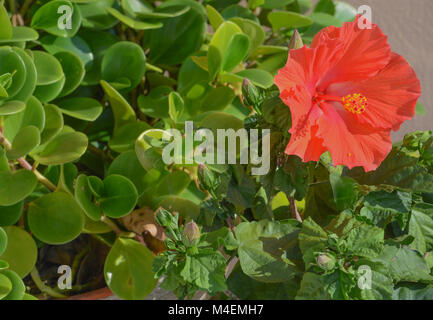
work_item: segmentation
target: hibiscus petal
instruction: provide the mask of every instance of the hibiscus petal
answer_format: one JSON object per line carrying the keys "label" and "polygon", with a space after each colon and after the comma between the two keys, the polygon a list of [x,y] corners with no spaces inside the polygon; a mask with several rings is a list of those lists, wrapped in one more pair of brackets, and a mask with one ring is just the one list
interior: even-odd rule
{"label": "hibiscus petal", "polygon": [[323,116],[318,121],[318,127],[317,136],[323,139],[323,144],[330,152],[334,165],[345,165],[350,168],[359,166],[363,167],[366,172],[374,170],[378,167],[392,149],[392,143],[389,130],[377,129],[367,125],[359,123],[354,116],[340,109],[329,103],[321,103],[321,108],[323,112]]}
{"label": "hibiscus petal", "polygon": [[306,87],[312,96],[316,94],[316,83],[327,73],[330,66],[334,65],[336,61],[340,58],[340,54],[342,46],[341,40],[333,40],[324,45],[313,48],[304,47],[296,50],[290,50],[287,62],[284,68],[280,69],[274,81],[282,94],[284,90],[289,92],[294,85],[301,85]]}
{"label": "hibiscus petal", "polygon": [[328,44],[329,42],[337,39],[343,43],[340,60],[331,67],[326,75],[319,84],[319,89],[326,89],[331,83],[363,80],[375,75],[388,64],[391,58],[391,49],[387,41],[387,38],[376,24],[371,24],[371,29],[360,29],[358,25],[358,19],[364,19],[358,16],[355,22],[345,22],[341,28],[337,28],[332,26],[324,29],[317,34],[313,40],[311,47],[313,48]]}
{"label": "hibiscus petal", "polygon": [[291,111],[292,125],[291,129],[289,131],[292,135],[289,143],[285,151],[286,154],[291,154],[296,155],[303,159],[304,162],[313,161],[318,161],[320,157],[326,150],[323,145],[322,139],[317,137],[318,126],[316,125],[317,119],[322,116],[322,112],[316,105],[312,105],[311,96],[305,87],[297,85],[291,94],[284,92],[280,95],[283,102],[289,106]]}
{"label": "hibiscus petal", "polygon": [[421,86],[415,72],[403,57],[397,54],[393,53],[390,63],[374,77],[370,79],[354,83],[352,82],[332,85],[327,89],[327,94],[342,96],[355,93],[360,93],[367,98],[368,105],[365,112],[356,116],[361,123],[367,123],[374,127],[397,131],[403,122],[412,118],[415,114],[415,106],[421,94]]}

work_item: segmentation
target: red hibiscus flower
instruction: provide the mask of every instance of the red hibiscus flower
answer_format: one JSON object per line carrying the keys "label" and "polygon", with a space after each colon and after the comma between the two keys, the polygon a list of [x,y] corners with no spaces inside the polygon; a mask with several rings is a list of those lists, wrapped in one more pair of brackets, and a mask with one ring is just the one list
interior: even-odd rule
{"label": "red hibiscus flower", "polygon": [[305,46],[299,49],[290,51],[286,66],[280,70],[274,81],[279,88],[281,99],[290,107],[292,118],[291,138],[285,152],[299,156],[305,161],[318,161],[321,154],[330,150],[334,165],[345,165],[351,168],[361,165],[367,172],[376,169],[385,158],[392,148],[390,132],[398,130],[403,122],[414,117],[416,103],[421,93],[420,83],[414,71],[402,56],[392,53],[386,37],[377,25],[372,24],[370,29],[359,29],[358,20],[363,18],[359,15],[355,22],[344,23],[342,27],[338,28],[332,26],[324,29],[316,35],[309,48]]}

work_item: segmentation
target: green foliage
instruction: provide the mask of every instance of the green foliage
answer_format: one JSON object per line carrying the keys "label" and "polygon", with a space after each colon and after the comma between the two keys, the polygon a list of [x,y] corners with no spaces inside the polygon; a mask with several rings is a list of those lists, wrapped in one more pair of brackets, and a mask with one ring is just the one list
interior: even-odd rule
{"label": "green foliage", "polygon": [[[92,273],[102,272],[108,287],[122,299],[145,299],[161,280],[161,288],[172,291],[180,298],[193,298],[198,291],[205,291],[215,298],[266,299],[433,299],[433,136],[431,131],[411,133],[394,146],[388,157],[377,170],[366,173],[360,168],[333,167],[331,156],[326,152],[317,163],[303,163],[299,157],[285,155],[284,150],[290,138],[291,110],[280,100],[273,76],[286,64],[288,51],[309,43],[318,31],[330,25],[339,26],[355,18],[356,9],[341,1],[319,0],[313,9],[311,1],[291,0],[171,0],[163,1],[113,0],[2,1],[0,5],[0,300],[35,300],[28,292],[42,292],[55,298],[96,289],[93,281],[84,284],[74,275],[73,289],[60,292],[47,286],[57,282],[57,273],[48,280],[45,261],[51,247],[62,253],[79,244],[108,246],[93,259],[84,259],[75,252],[70,264],[93,260]],[[253,176],[251,164],[206,164],[190,161],[200,142],[196,141],[188,154],[184,126],[186,121],[194,121],[194,129],[248,129],[270,129],[270,170],[265,176]],[[168,129],[180,129],[183,155],[175,164],[163,163],[163,149],[170,143],[163,138]],[[69,10],[71,14],[71,28],[60,28],[59,23],[66,23]],[[416,113],[422,116],[428,110],[418,103]]]}

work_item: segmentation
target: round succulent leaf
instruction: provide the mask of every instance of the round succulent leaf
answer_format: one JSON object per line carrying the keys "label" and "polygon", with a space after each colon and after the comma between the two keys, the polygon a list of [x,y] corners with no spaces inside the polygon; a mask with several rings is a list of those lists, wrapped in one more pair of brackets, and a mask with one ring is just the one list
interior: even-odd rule
{"label": "round succulent leaf", "polygon": [[76,34],[81,25],[81,14],[76,5],[73,5],[70,1],[64,0],[54,0],[46,3],[39,8],[33,15],[31,23],[31,27],[35,29],[41,29],[51,34],[61,37],[71,37]]}
{"label": "round succulent leaf", "polygon": [[58,106],[62,112],[62,113],[75,118],[86,121],[94,121],[102,114],[103,108],[99,101],[91,98],[83,97],[74,97],[66,99],[57,102]]}
{"label": "round succulent leaf", "polygon": [[10,269],[14,271],[22,278],[28,275],[35,265],[37,260],[38,250],[35,242],[31,235],[26,231],[21,228],[14,226],[10,226],[5,229],[8,237],[8,245],[6,251],[0,256],[0,260],[6,261],[9,265]]}
{"label": "round succulent leaf", "polygon": [[106,10],[114,17],[116,18],[124,24],[129,27],[135,30],[142,30],[157,29],[162,27],[164,25],[160,22],[146,22],[132,19],[132,18],[128,16],[123,14],[117,10],[113,8],[107,8]]}
{"label": "round succulent leaf", "polygon": [[142,194],[147,186],[146,177],[147,172],[140,163],[134,150],[130,150],[117,156],[111,164],[108,170],[108,175],[116,174],[121,175],[127,178],[133,182],[137,190],[139,196]]}
{"label": "round succulent leaf", "polygon": [[[85,65],[86,69],[90,69],[93,65],[94,55],[89,45],[79,36],[75,36],[71,38],[64,38],[58,37],[51,35],[47,35],[40,39],[42,47],[49,53],[56,56],[56,57],[60,62],[60,60],[57,56],[58,53],[64,52],[68,52],[77,56],[81,61]],[[65,69],[65,74],[67,74]],[[63,69],[63,63],[62,66]]]}
{"label": "round succulent leaf", "polygon": [[21,216],[23,209],[24,205],[22,201],[10,206],[0,206],[0,226],[10,226],[16,224]]}
{"label": "round succulent leaf", "polygon": [[34,41],[38,39],[39,35],[37,31],[29,27],[21,26],[13,26],[12,29],[12,37],[8,39],[0,39],[0,44],[7,43],[7,44],[12,43],[20,43],[30,41]]}
{"label": "round succulent leaf", "polygon": [[47,165],[56,165],[63,164],[74,161],[80,158],[84,153],[87,149],[88,144],[88,140],[87,136],[83,133],[79,132],[65,132],[59,134],[44,147],[43,150],[36,154],[32,155],[34,159],[42,164]]}
{"label": "round succulent leaf", "polygon": [[7,276],[0,273],[0,300],[7,296],[9,294],[12,289],[12,284],[8,277]]}
{"label": "round succulent leaf", "polygon": [[4,261],[5,260],[0,260],[0,271],[3,270],[9,269],[9,265],[8,262]]}
{"label": "round succulent leaf", "polygon": [[40,132],[38,128],[34,126],[26,126],[19,131],[15,137],[12,143],[12,148],[6,153],[9,160],[15,160],[22,157],[26,155],[36,148],[40,143]]}
{"label": "round succulent leaf", "polygon": [[33,57],[37,72],[37,86],[43,86],[55,83],[64,77],[62,66],[58,60],[52,55],[43,51],[36,50],[32,51]]}
{"label": "round succulent leaf", "polygon": [[93,195],[89,187],[88,181],[88,177],[82,173],[77,179],[75,185],[75,198],[82,209],[89,218],[94,221],[99,221],[102,215],[101,209],[93,203]]}
{"label": "round succulent leaf", "polygon": [[63,71],[65,75],[65,83],[59,96],[65,96],[73,92],[79,86],[83,79],[85,75],[85,69],[84,64],[78,56],[73,53],[64,51],[66,52],[59,52],[54,55],[62,66]]}
{"label": "round succulent leaf", "polygon": [[37,128],[40,132],[44,129],[45,123],[45,114],[44,109],[41,103],[35,97],[31,97],[27,102],[26,109],[25,107],[24,111],[16,114],[10,115],[5,119],[4,130],[6,138],[10,141],[12,141],[21,129],[27,126],[33,126]]}
{"label": "round succulent leaf", "polygon": [[22,169],[14,172],[10,172],[6,171],[0,172],[0,206],[11,206],[21,201],[31,194],[36,187],[38,183],[37,177],[35,175],[32,171]]}
{"label": "round succulent leaf", "polygon": [[100,207],[107,216],[114,218],[119,218],[124,216],[132,212],[135,207],[137,202],[138,196],[137,190],[132,182],[127,178],[121,175],[113,174],[104,179],[104,192],[103,196],[100,200]]}
{"label": "round succulent leaf", "polygon": [[0,116],[9,115],[15,114],[20,112],[24,110],[26,105],[25,103],[21,101],[14,100],[12,101],[8,101],[0,105]]}
{"label": "round succulent leaf", "polygon": [[3,228],[0,227],[0,255],[2,255],[5,251],[7,247],[8,241],[7,235]]}
{"label": "round succulent leaf", "polygon": [[26,69],[26,65],[21,57],[13,48],[8,46],[3,46],[5,47],[0,47],[0,75],[10,74],[12,78],[11,84],[6,90],[9,98],[13,99],[16,94],[21,90],[25,83],[27,74]]}
{"label": "round succulent leaf", "polygon": [[64,124],[64,121],[61,110],[55,105],[51,104],[44,105],[45,121],[45,125],[43,130],[41,134],[41,145],[46,143],[54,138],[58,134],[59,134],[62,129]]}
{"label": "round succulent leaf", "polygon": [[152,264],[154,260],[154,255],[149,249],[136,241],[131,239],[117,238],[106,259],[104,269],[105,280],[110,289],[119,297],[126,300],[142,300],[151,293],[156,286],[157,282],[152,271]]}
{"label": "round succulent leaf", "polygon": [[[15,53],[19,55],[23,62],[25,66],[26,73],[25,74],[25,80],[23,85],[17,94],[13,96],[13,99],[25,102],[27,102],[32,95],[35,89],[37,80],[37,71],[32,56],[22,48],[14,47],[12,49]],[[15,75],[14,78],[15,80]]]}
{"label": "round succulent leaf", "polygon": [[66,80],[67,79],[63,76],[60,80],[52,84],[40,86],[37,86],[34,92],[35,97],[37,97],[41,102],[46,103],[47,103],[53,100],[58,97],[61,92]]}
{"label": "round succulent leaf", "polygon": [[139,121],[135,121],[137,122],[132,122],[120,127],[116,134],[112,138],[109,142],[110,149],[120,153],[125,152],[130,150],[134,150],[135,142],[137,138],[141,135],[141,133],[151,128],[150,125],[145,122]]}
{"label": "round succulent leaf", "polygon": [[28,215],[28,221],[29,227],[33,234],[40,240],[46,243],[60,245],[71,241],[79,236],[83,229],[84,225],[84,212],[71,195],[64,192],[54,192],[41,197],[29,204]]}
{"label": "round succulent leaf", "polygon": [[178,8],[190,6],[190,10],[179,16],[165,20],[162,28],[151,30],[144,39],[144,46],[150,48],[150,54],[149,58],[152,63],[173,65],[181,63],[193,53],[199,50],[202,45],[205,38],[206,26],[206,10],[198,3],[191,0],[176,0],[172,1],[164,2],[159,8],[158,12],[172,12],[173,7]]}
{"label": "round succulent leaf", "polygon": [[0,271],[0,275],[1,274],[7,277],[8,277],[12,284],[12,290],[1,300],[22,300],[26,290],[26,288],[21,278],[17,273],[12,270],[2,270],[4,271]]}
{"label": "round succulent leaf", "polygon": [[[118,23],[118,19],[109,14],[106,9],[112,7],[116,0],[100,0],[98,1],[79,1],[78,7],[81,13],[82,19],[82,23],[84,27],[92,29],[103,30],[109,29],[113,27]],[[73,2],[78,2],[77,0]]]}
{"label": "round succulent leaf", "polygon": [[122,41],[115,44],[108,49],[103,58],[101,69],[102,79],[108,82],[115,82],[121,78],[127,78],[131,83],[128,89],[132,89],[138,85],[145,74],[146,68],[146,57],[142,48],[133,42]]}
{"label": "round succulent leaf", "polygon": [[12,25],[7,11],[3,4],[0,4],[0,39],[5,40],[9,40],[12,36]]}
{"label": "round succulent leaf", "polygon": [[88,179],[88,185],[90,189],[90,190],[94,196],[99,198],[102,197],[102,196],[104,192],[104,184],[102,180],[99,177],[95,176],[89,176]]}

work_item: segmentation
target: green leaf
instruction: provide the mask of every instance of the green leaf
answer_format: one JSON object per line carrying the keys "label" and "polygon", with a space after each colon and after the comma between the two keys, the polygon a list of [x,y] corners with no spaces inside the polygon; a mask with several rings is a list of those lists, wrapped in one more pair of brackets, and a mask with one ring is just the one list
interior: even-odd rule
{"label": "green leaf", "polygon": [[31,232],[40,240],[49,244],[63,244],[74,240],[82,232],[84,225],[84,213],[73,197],[69,194],[62,192],[55,192],[43,196],[30,204],[28,211],[28,222]]}
{"label": "green leaf", "polygon": [[64,120],[62,114],[60,110],[57,106],[50,104],[44,105],[45,120],[45,124],[43,130],[41,134],[41,145],[45,144],[50,141],[59,134],[62,129],[64,124]]}
{"label": "green leaf", "polygon": [[84,78],[85,74],[85,67],[83,61],[75,53],[64,51],[58,52],[53,56],[60,62],[64,74],[66,78],[65,83],[59,96],[65,96],[73,92],[81,83]]}
{"label": "green leaf", "polygon": [[354,21],[357,14],[357,9],[351,5],[345,2],[339,1],[335,1],[335,18],[336,18],[341,21],[344,22]]}
{"label": "green leaf", "polygon": [[266,283],[255,280],[243,273],[243,272],[238,263],[227,280],[227,284],[229,291],[235,294],[239,299],[246,300],[285,300],[294,299],[299,284],[296,278],[282,283]]}
{"label": "green leaf", "polygon": [[33,126],[39,129],[40,132],[42,132],[45,126],[45,113],[44,108],[40,102],[33,96],[27,101],[27,105],[23,112],[18,113],[13,115],[9,115],[6,119],[4,129],[6,138],[10,141],[14,139],[17,133],[23,128],[29,126]]}
{"label": "green leaf", "polygon": [[80,132],[65,132],[58,135],[45,146],[42,151],[37,153],[33,155],[34,159],[42,164],[49,165],[54,165],[63,164],[74,161],[78,159],[83,155],[87,148],[88,144],[88,139],[86,135]]}
{"label": "green leaf", "polygon": [[299,250],[297,246],[297,239],[299,232],[296,221],[278,222],[274,222],[266,220],[262,220],[258,222],[244,222],[238,225],[236,229],[236,237],[240,243],[238,249],[240,264],[244,273],[256,280],[269,283],[281,282],[289,280],[295,276],[300,272],[300,262],[301,258]]}
{"label": "green leaf", "polygon": [[3,4],[1,4],[0,7],[0,39],[8,40],[13,37],[12,36],[12,25],[10,21],[8,13]]}
{"label": "green leaf", "polygon": [[394,220],[398,221],[402,229],[404,229],[408,221],[412,199],[412,197],[410,193],[399,191],[387,192],[382,190],[375,192],[370,192],[364,199],[364,206],[360,211],[361,216],[368,218],[370,221],[380,227],[385,227],[386,225]]}
{"label": "green leaf", "polygon": [[36,264],[38,252],[36,244],[31,235],[24,230],[18,227],[14,226],[6,227],[6,231],[8,239],[8,246],[6,250],[0,257],[0,259],[6,261],[9,265],[11,270],[15,271],[22,279],[29,274]]}
{"label": "green leaf", "polygon": [[204,99],[201,104],[201,111],[220,111],[226,108],[233,100],[235,96],[233,89],[226,87],[218,87],[213,89],[208,93]]}
{"label": "green leaf", "polygon": [[120,153],[132,150],[134,150],[136,141],[139,136],[145,131],[149,130],[151,127],[147,123],[140,121],[132,122],[120,127],[116,134],[112,138],[109,142],[109,147],[113,150]]}
{"label": "green leaf", "polygon": [[406,246],[395,247],[395,246],[385,245],[383,253],[375,259],[381,262],[388,266],[390,276],[393,278],[395,282],[403,281],[416,282],[420,281],[431,282],[433,278],[430,274],[430,270],[424,257],[419,253]]}
{"label": "green leaf", "polygon": [[348,235],[346,239],[348,248],[348,252],[352,253],[354,255],[366,257],[375,257],[380,254],[383,249],[384,241],[384,230],[380,228],[374,226],[368,225],[362,225],[358,227],[351,230]]}
{"label": "green leaf", "polygon": [[0,116],[8,115],[12,115],[20,112],[23,111],[26,105],[22,101],[18,101],[14,100],[15,101],[8,101],[0,105]]}
{"label": "green leaf", "polygon": [[187,255],[185,265],[180,274],[186,281],[194,284],[200,288],[207,291],[212,294],[223,291],[227,289],[225,282],[225,275],[226,261],[223,255],[218,251],[205,251],[192,255]]}
{"label": "green leaf", "polygon": [[121,175],[127,178],[132,182],[133,182],[137,190],[139,196],[143,193],[148,185],[146,178],[147,171],[141,165],[134,150],[130,150],[119,155],[111,164],[108,170],[107,175],[118,174],[116,175]]}
{"label": "green leaf", "polygon": [[335,5],[333,1],[334,0],[320,0],[317,4],[314,9],[314,12],[320,12],[329,14],[333,16],[335,13]]}
{"label": "green leaf", "polygon": [[242,18],[236,17],[237,18],[233,18],[229,21],[232,21],[238,25],[242,30],[244,34],[246,34],[249,38],[250,42],[249,53],[253,52],[255,50],[262,44],[265,39],[265,32],[261,26],[257,23],[249,19]]}
{"label": "green leaf", "polygon": [[77,202],[89,218],[94,221],[99,221],[102,215],[101,209],[94,204],[92,200],[93,196],[89,186],[88,179],[86,175],[82,174],[77,178],[75,185],[75,198]]}
{"label": "green leaf", "polygon": [[0,274],[5,276],[8,277],[12,284],[12,289],[8,294],[7,296],[2,299],[3,300],[22,300],[26,290],[26,288],[21,278],[17,273],[12,270],[2,270],[4,271],[0,271]]}
{"label": "green leaf", "polygon": [[33,41],[37,40],[39,36],[36,30],[33,29],[28,27],[22,26],[12,26],[12,37],[8,39],[0,39],[0,43],[20,43],[29,41]]}
{"label": "green leaf", "polygon": [[114,83],[124,78],[130,81],[126,89],[131,90],[137,86],[141,81],[146,71],[146,57],[141,47],[132,42],[122,41],[116,43],[107,50],[102,60],[101,71],[102,79],[109,83]]}
{"label": "green leaf", "polygon": [[[76,5],[73,5],[70,1],[64,0],[53,0],[40,7],[34,14],[32,18],[31,25],[32,28],[44,30],[49,33],[61,37],[71,37],[75,35],[80,27],[81,23],[81,15]],[[59,10],[66,6],[69,7],[69,10]],[[68,20],[70,20],[70,29],[68,25]],[[59,25],[65,26],[60,29]]]}
{"label": "green leaf", "polygon": [[425,203],[419,203],[412,207],[411,216],[409,223],[408,233],[414,237],[414,241],[411,245],[411,247],[417,250],[422,254],[433,249],[433,205]]}
{"label": "green leaf", "polygon": [[12,289],[12,284],[8,277],[0,273],[0,299],[2,299],[7,296]]}
{"label": "green leaf", "polygon": [[75,97],[59,101],[58,105],[63,114],[79,119],[87,121],[94,121],[102,114],[103,108],[99,101],[91,98],[81,97]]}
{"label": "green leaf", "polygon": [[5,171],[0,173],[0,206],[10,206],[15,204],[26,198],[36,188],[38,181],[34,173],[30,171],[26,170],[20,170],[13,172],[9,172]]}
{"label": "green leaf", "polygon": [[206,8],[207,13],[209,21],[215,32],[224,21],[224,19],[216,9],[209,5],[207,5]]}
{"label": "green leaf", "polygon": [[144,30],[157,29],[162,28],[163,24],[159,22],[154,23],[139,21],[133,19],[123,14],[117,10],[113,8],[106,8],[106,9],[111,15],[119,20],[124,24],[129,27],[135,30]]}
{"label": "green leaf", "polygon": [[151,293],[157,284],[157,280],[152,272],[152,265],[154,257],[151,251],[141,244],[133,240],[129,239],[117,238],[106,259],[104,269],[105,280],[110,289],[119,297],[126,300],[142,300]]}
{"label": "green leaf", "polygon": [[22,157],[26,155],[36,148],[40,143],[40,134],[39,129],[34,126],[26,126],[19,131],[13,140],[11,149],[7,151],[7,156],[9,160],[15,160]]}
{"label": "green leaf", "polygon": [[104,193],[100,201],[100,206],[104,213],[108,216],[114,218],[119,218],[124,216],[132,212],[135,207],[137,202],[138,194],[136,189],[134,185],[130,180],[125,177],[118,175],[111,175],[104,179]]}
{"label": "green leaf", "polygon": [[182,197],[173,195],[169,195],[167,196],[163,196],[157,199],[159,200],[158,205],[172,212],[178,212],[180,217],[184,218],[186,220],[196,220],[200,214],[200,208],[198,205],[191,201]]}
{"label": "green leaf", "polygon": [[350,208],[354,203],[357,197],[357,193],[355,189],[356,184],[355,180],[349,177],[342,176],[341,173],[337,172],[339,170],[331,170],[336,168],[331,168],[330,176],[329,180],[333,191],[334,199],[338,210],[342,210]]}
{"label": "green leaf", "polygon": [[114,133],[116,133],[119,128],[127,123],[132,122],[136,120],[136,116],[134,111],[125,98],[104,80],[101,80],[101,85],[108,97],[113,113],[115,122]]}
{"label": "green leaf", "polygon": [[52,55],[42,51],[38,51],[34,50],[36,51],[32,51],[33,57],[37,72],[37,85],[42,86],[56,83],[64,77],[64,74],[61,63]]}
{"label": "green leaf", "polygon": [[19,202],[14,205],[10,206],[0,206],[0,226],[8,226],[16,224],[21,216],[23,209],[24,205],[23,202]]}
{"label": "green leaf", "polygon": [[[246,54],[249,48],[249,42],[244,39],[248,39],[243,33],[241,28],[236,24],[226,20],[216,31],[209,45],[208,57],[210,70],[216,70],[210,73],[215,74],[222,70],[229,71],[242,61]],[[231,63],[230,59],[235,59],[235,61]],[[235,38],[236,35],[240,35]]]}
{"label": "green leaf", "polygon": [[271,24],[274,31],[275,32],[282,28],[298,28],[310,26],[314,22],[310,18],[300,14],[292,12],[284,11],[273,11],[268,14],[268,19]]}
{"label": "green leaf", "polygon": [[433,285],[427,285],[427,286],[419,284],[402,284],[397,287],[393,294],[393,300],[433,300]]}
{"label": "green leaf", "polygon": [[3,228],[0,227],[0,256],[4,253],[7,247],[8,243],[8,238],[6,233]]}
{"label": "green leaf", "polygon": [[190,10],[180,16],[174,17],[164,21],[164,25],[161,29],[150,30],[147,38],[145,38],[144,45],[150,47],[150,53],[149,58],[153,64],[164,64],[173,65],[181,63],[193,53],[200,49],[205,37],[206,25],[206,12],[203,6],[192,0],[174,0],[163,3],[159,8],[158,12],[163,13],[172,12],[189,5]]}
{"label": "green leaf", "polygon": [[415,192],[433,192],[433,175],[428,172],[427,169],[418,164],[419,159],[407,154],[399,147],[395,147],[388,156],[382,163],[377,170],[366,173],[361,169],[353,169],[348,175],[356,180],[361,184],[370,185],[388,185],[411,190]]}
{"label": "green leaf", "polygon": [[175,123],[178,121],[182,114],[184,109],[184,102],[181,96],[176,92],[170,92],[169,97],[169,115],[170,117],[173,121]]}
{"label": "green leaf", "polygon": [[309,217],[303,221],[301,231],[299,234],[299,245],[301,250],[304,254],[311,248],[326,241],[328,237],[327,233],[317,224]]}

